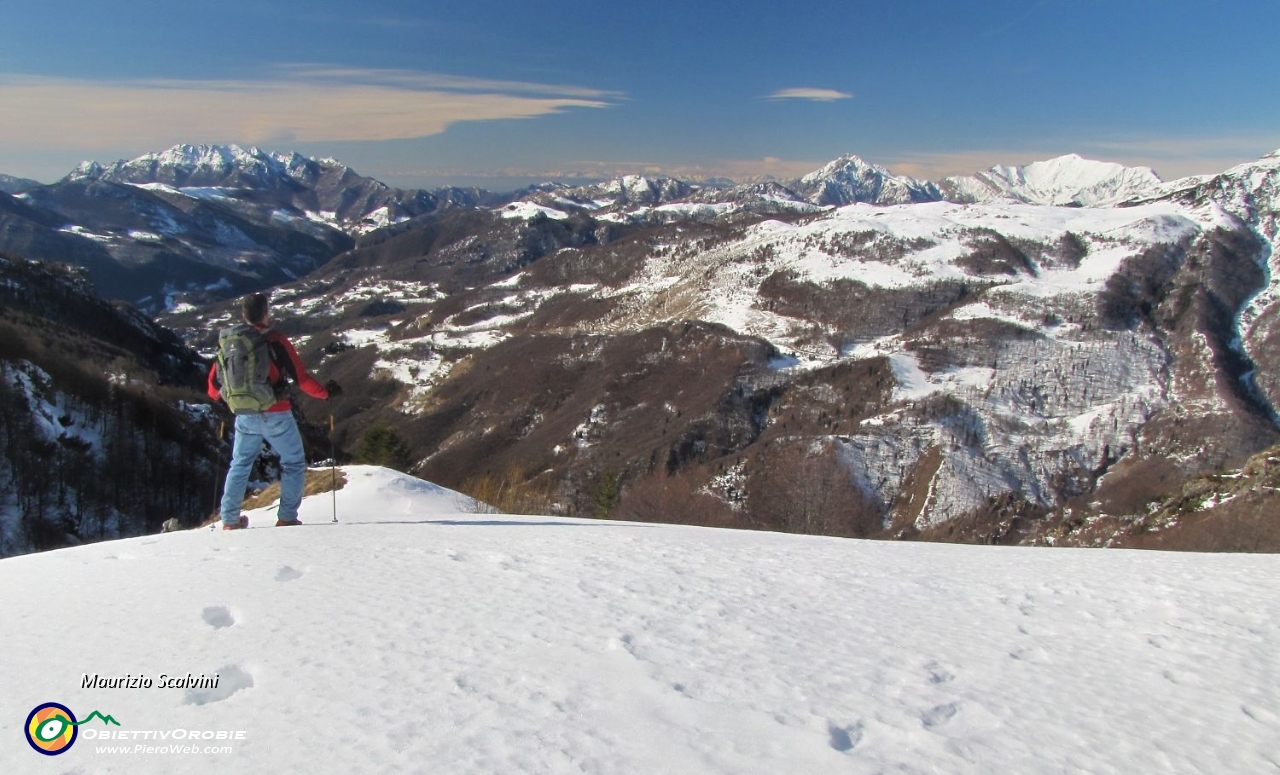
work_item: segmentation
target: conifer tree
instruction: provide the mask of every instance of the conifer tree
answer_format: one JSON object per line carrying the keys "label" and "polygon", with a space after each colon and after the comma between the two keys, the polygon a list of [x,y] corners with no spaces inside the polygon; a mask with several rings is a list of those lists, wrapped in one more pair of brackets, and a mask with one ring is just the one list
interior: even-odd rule
{"label": "conifer tree", "polygon": [[372,427],[364,434],[356,459],[357,463],[381,466],[404,472],[408,471],[413,462],[412,450],[389,426],[379,424]]}

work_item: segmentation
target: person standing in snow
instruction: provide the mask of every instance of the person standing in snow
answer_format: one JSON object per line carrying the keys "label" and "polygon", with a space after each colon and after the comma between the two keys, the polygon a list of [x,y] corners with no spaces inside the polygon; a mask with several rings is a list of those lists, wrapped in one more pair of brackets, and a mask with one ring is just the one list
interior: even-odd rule
{"label": "person standing in snow", "polygon": [[227,328],[221,336],[219,357],[211,366],[208,377],[208,394],[215,400],[225,401],[235,414],[235,434],[231,464],[225,482],[220,509],[223,530],[247,528],[248,520],[240,512],[250,473],[265,439],[280,456],[281,476],[277,526],[299,525],[298,512],[304,489],[305,456],[302,439],[286,391],[288,376],[307,394],[323,401],[340,394],[341,388],[332,380],[322,386],[305,368],[289,338],[268,326],[269,302],[264,294],[253,294],[243,299],[242,316],[248,327],[239,327],[248,339],[264,344],[270,366],[262,372],[270,386],[265,407],[246,409],[236,400],[232,400],[218,369],[224,355],[224,339],[238,327]]}

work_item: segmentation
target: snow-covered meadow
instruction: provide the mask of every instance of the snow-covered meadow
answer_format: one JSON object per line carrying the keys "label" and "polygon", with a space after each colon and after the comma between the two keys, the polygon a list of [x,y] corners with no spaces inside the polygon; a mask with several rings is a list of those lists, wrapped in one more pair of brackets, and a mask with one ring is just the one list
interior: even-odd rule
{"label": "snow-covered meadow", "polygon": [[[302,529],[200,530],[116,541],[0,561],[3,606],[0,771],[14,773],[283,772],[582,773],[1265,773],[1280,770],[1280,557],[880,543],[686,527],[485,514],[457,494],[379,468],[351,467],[335,505],[329,492],[305,499]],[[69,751],[54,757],[39,755],[23,740],[26,715],[45,702],[61,702],[83,720],[96,710],[120,725],[87,722]],[[218,676],[217,688],[84,688],[84,676],[160,676]],[[174,730],[244,732],[225,741],[172,741]],[[274,523],[270,509],[250,514],[255,526]],[[102,741],[104,730],[127,738]]]}

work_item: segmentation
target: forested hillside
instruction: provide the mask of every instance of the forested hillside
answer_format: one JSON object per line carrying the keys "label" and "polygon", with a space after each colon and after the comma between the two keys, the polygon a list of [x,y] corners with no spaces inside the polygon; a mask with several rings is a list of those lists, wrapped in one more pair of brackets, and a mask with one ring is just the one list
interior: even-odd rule
{"label": "forested hillside", "polygon": [[96,297],[78,272],[0,255],[0,556],[91,540],[156,531],[170,517],[192,524],[210,510],[222,445],[218,438],[219,418],[199,389],[205,368],[201,359],[172,334],[127,305],[109,303]]}

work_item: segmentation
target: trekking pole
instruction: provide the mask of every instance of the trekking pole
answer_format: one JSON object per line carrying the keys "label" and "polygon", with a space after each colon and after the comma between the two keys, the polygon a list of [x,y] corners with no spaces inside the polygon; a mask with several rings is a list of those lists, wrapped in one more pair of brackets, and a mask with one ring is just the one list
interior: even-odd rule
{"label": "trekking pole", "polygon": [[219,500],[219,491],[221,460],[221,445],[225,435],[225,419],[220,420],[217,439],[215,443],[215,468],[213,474],[213,511],[218,511],[220,507]]}
{"label": "trekking pole", "polygon": [[330,410],[329,439],[331,451],[331,479],[333,510],[333,516],[332,523],[338,523],[336,503],[337,482],[336,477],[336,449],[334,443],[334,432],[335,424],[333,412]]}

